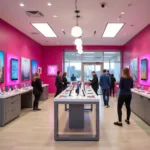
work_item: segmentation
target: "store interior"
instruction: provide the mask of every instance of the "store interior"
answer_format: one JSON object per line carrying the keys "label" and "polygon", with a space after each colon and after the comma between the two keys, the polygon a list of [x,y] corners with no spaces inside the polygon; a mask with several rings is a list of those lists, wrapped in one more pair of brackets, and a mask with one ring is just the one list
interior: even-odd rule
{"label": "store interior", "polygon": [[[150,11],[149,7],[150,5],[150,0],[128,0],[124,1],[116,0],[112,1],[106,0],[102,1],[98,0],[78,0],[76,4],[74,0],[65,0],[61,1],[55,0],[14,0],[10,2],[10,0],[0,0],[1,3],[0,8],[0,109],[0,127],[0,150],[7,150],[11,148],[13,150],[39,150],[56,149],[54,150],[65,149],[100,149],[105,150],[110,149],[114,150],[139,149],[149,150],[150,146],[150,118],[146,115],[150,110],[149,94],[146,98],[149,103],[143,103],[137,98],[139,102],[134,101],[133,110],[130,127],[126,125],[121,128],[114,128],[113,123],[117,117],[117,108],[118,86],[122,73],[122,69],[126,67],[129,68],[134,81],[134,87],[146,91],[150,91],[150,21],[149,17]],[[73,73],[76,77],[76,81],[81,81],[87,84],[92,77],[91,72],[96,71],[99,79],[103,72],[103,68],[108,70],[116,77],[115,92],[116,97],[110,97],[110,110],[103,107],[102,95],[101,91],[98,92],[100,112],[99,116],[100,124],[100,140],[96,143],[67,141],[67,145],[65,142],[56,142],[54,139],[54,95],[56,91],[55,80],[57,75],[57,71],[67,72],[67,78],[69,82]],[[32,103],[29,99],[33,99],[31,91],[31,83],[35,72],[39,72],[44,91],[40,102],[41,112],[32,113]],[[14,90],[23,88],[28,88],[27,93],[20,91],[20,97],[21,103],[17,104],[13,109],[19,108],[12,118],[5,118],[7,111],[2,109],[5,104],[7,97],[3,95],[4,92],[8,93]],[[83,54],[79,53],[75,44],[75,38],[71,34],[71,30],[76,24],[77,19],[75,11],[77,6],[80,11],[78,21],[78,25],[82,28],[83,34],[79,37],[82,41]],[[62,103],[59,109],[59,120],[63,125],[58,127],[61,133],[65,132],[69,133],[72,131],[66,128],[68,112],[64,111],[64,106]],[[123,23],[122,27],[114,37],[103,37],[108,23]],[[50,27],[54,34],[49,37],[44,36],[40,31],[35,28],[34,23],[47,23]],[[92,118],[90,122],[86,120],[87,127],[85,132],[95,132],[94,111],[91,114],[85,113],[85,118]],[[139,95],[144,101],[145,95],[141,94]],[[123,116],[125,116],[125,107],[123,110]],[[136,99],[134,94],[132,99]],[[140,102],[139,106],[135,105]],[[25,103],[24,99],[28,99]]]}

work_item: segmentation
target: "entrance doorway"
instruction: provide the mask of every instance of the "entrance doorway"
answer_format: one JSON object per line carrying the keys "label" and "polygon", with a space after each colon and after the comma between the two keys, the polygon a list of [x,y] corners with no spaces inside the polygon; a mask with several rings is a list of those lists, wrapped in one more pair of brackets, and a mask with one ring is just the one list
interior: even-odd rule
{"label": "entrance doorway", "polygon": [[[99,80],[101,75],[103,71],[103,63],[99,62],[90,62],[86,63],[88,62],[84,63],[86,62],[82,63],[82,80],[83,82],[87,82],[93,78],[91,72],[94,71],[95,71],[98,77],[98,81]],[[99,86],[98,94],[101,94],[101,90]]]}

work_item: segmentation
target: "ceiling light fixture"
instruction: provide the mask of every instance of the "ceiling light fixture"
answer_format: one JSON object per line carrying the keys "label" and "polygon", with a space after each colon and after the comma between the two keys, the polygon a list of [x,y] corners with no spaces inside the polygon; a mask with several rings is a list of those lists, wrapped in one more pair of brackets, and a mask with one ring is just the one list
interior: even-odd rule
{"label": "ceiling light fixture", "polygon": [[82,40],[83,39],[77,38],[74,43],[76,44],[74,45],[82,45]]}
{"label": "ceiling light fixture", "polygon": [[121,15],[124,15],[125,13],[126,12],[121,12]]}
{"label": "ceiling light fixture", "polygon": [[108,23],[103,34],[103,37],[115,37],[117,34],[121,29],[124,25],[124,23]]}
{"label": "ceiling light fixture", "polygon": [[79,55],[83,54],[83,50],[78,50],[78,54],[81,54]]}
{"label": "ceiling light fixture", "polygon": [[46,5],[51,6],[52,4],[50,2]]}
{"label": "ceiling light fixture", "polygon": [[46,37],[57,37],[57,36],[49,25],[48,23],[32,23],[33,26]]}
{"label": "ceiling light fixture", "polygon": [[80,15],[78,15],[80,12],[77,7],[77,2],[79,1],[75,0],[75,7],[76,11],[75,9],[76,17],[76,26],[73,27],[71,31],[71,35],[74,37],[78,37],[82,36],[82,30],[80,26],[79,28],[78,21],[79,17],[80,19]]}
{"label": "ceiling light fixture", "polygon": [[82,45],[77,45],[76,48],[78,50],[83,50],[83,49]]}
{"label": "ceiling light fixture", "polygon": [[59,17],[57,15],[53,15],[54,19],[55,18]]}
{"label": "ceiling light fixture", "polygon": [[20,6],[23,7],[24,7],[24,3],[20,3]]}

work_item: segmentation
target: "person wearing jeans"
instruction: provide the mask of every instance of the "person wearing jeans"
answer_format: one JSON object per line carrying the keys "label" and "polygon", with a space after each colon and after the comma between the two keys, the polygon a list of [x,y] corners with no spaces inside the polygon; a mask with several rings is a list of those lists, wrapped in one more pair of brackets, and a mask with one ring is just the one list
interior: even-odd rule
{"label": "person wearing jeans", "polygon": [[106,70],[103,70],[103,75],[101,75],[100,80],[100,85],[102,89],[103,95],[104,104],[106,107],[107,108],[111,107],[109,105],[109,97],[110,83],[110,77],[106,74]]}
{"label": "person wearing jeans", "polygon": [[119,95],[117,108],[118,114],[118,122],[114,122],[114,125],[120,126],[124,125],[122,123],[122,107],[125,102],[125,104],[127,112],[127,116],[125,122],[128,124],[130,124],[130,120],[131,110],[130,106],[132,97],[131,88],[133,88],[133,81],[132,77],[131,77],[129,72],[129,68],[125,68],[125,70],[124,68],[122,72],[123,76],[122,78],[121,76],[120,82],[120,86],[119,84],[120,91]]}

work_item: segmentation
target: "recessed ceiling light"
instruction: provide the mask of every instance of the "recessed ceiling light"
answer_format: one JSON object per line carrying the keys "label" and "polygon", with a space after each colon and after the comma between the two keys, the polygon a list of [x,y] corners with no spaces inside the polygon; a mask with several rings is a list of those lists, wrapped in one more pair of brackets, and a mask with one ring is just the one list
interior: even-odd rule
{"label": "recessed ceiling light", "polygon": [[59,17],[57,15],[53,15],[54,19],[55,18]]}
{"label": "recessed ceiling light", "polygon": [[24,4],[22,3],[19,4],[21,5],[19,6],[24,7]]}
{"label": "recessed ceiling light", "polygon": [[51,6],[52,4],[50,2],[46,5]]}
{"label": "recessed ceiling light", "polygon": [[46,37],[57,37],[57,36],[49,25],[48,23],[32,23],[33,26]]}
{"label": "recessed ceiling light", "polygon": [[108,23],[103,34],[103,37],[115,37],[117,34],[121,29],[124,25],[124,23]]}
{"label": "recessed ceiling light", "polygon": [[126,12],[121,12],[121,15],[124,15],[125,13]]}

